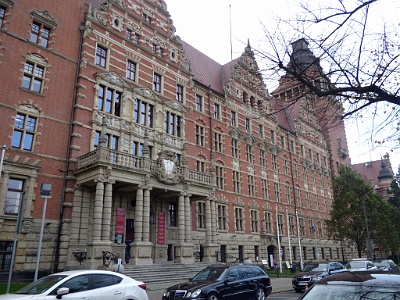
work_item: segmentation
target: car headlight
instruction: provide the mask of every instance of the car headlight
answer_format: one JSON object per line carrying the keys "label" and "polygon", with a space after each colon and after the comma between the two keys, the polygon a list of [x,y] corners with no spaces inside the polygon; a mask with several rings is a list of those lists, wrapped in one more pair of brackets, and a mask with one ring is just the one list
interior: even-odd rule
{"label": "car headlight", "polygon": [[185,297],[189,298],[190,297],[194,298],[198,297],[201,293],[201,289],[198,289],[192,292],[188,292]]}
{"label": "car headlight", "polygon": [[315,276],[317,277],[313,277],[313,281],[318,281],[322,279],[324,277],[320,276]]}
{"label": "car headlight", "polygon": [[163,294],[163,297],[165,297],[169,296],[169,291],[166,289]]}

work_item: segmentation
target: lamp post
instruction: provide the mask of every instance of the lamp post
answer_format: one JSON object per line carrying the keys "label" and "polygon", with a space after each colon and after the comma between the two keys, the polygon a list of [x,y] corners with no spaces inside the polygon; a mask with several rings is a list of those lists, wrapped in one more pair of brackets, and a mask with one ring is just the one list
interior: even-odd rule
{"label": "lamp post", "polygon": [[369,192],[364,195],[363,200],[363,209],[365,225],[366,229],[367,239],[367,247],[369,258],[372,259],[372,255],[371,242],[370,235],[369,231],[368,222],[365,205],[365,200],[368,194],[369,194],[372,192],[374,192],[374,190],[370,190]]}
{"label": "lamp post", "polygon": [[40,193],[41,197],[45,199],[43,209],[42,217],[40,234],[38,247],[38,251],[37,255],[35,272],[34,277],[34,281],[38,280],[38,275],[39,265],[41,253],[42,242],[44,226],[46,213],[47,203],[47,199],[52,197],[51,196],[51,184],[47,183],[42,183]]}

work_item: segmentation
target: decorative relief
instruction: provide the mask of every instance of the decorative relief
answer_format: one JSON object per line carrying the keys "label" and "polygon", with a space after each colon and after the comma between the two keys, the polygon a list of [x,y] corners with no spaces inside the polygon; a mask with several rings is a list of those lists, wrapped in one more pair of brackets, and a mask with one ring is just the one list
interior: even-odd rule
{"label": "decorative relief", "polygon": [[114,29],[118,31],[122,31],[124,22],[123,23],[123,18],[121,16],[117,15],[114,14],[112,18],[111,24]]}
{"label": "decorative relief", "polygon": [[31,13],[32,18],[40,23],[44,24],[52,28],[56,28],[58,24],[57,23],[56,19],[50,15],[50,14],[47,9],[42,11],[38,10],[36,10]]}
{"label": "decorative relief", "polygon": [[176,153],[168,150],[164,150],[166,151],[160,152],[157,160],[158,166],[154,171],[154,175],[162,182],[169,184],[175,184],[183,181],[183,175],[178,173],[176,161]]}

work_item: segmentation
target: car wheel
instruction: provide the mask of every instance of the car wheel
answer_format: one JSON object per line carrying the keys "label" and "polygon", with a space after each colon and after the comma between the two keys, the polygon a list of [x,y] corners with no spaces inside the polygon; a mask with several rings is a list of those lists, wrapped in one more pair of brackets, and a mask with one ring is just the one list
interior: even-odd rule
{"label": "car wheel", "polygon": [[213,293],[212,293],[207,296],[207,300],[219,300],[219,298],[217,294]]}
{"label": "car wheel", "polygon": [[263,289],[262,288],[258,288],[256,292],[256,299],[259,300],[265,300],[265,293]]}
{"label": "car wheel", "polygon": [[298,293],[302,292],[304,290],[300,289],[295,289],[295,292]]}

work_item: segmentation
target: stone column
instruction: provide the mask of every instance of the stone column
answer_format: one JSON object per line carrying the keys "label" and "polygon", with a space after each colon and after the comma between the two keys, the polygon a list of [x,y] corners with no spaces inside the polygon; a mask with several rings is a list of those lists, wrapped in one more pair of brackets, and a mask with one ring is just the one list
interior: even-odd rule
{"label": "stone column", "polygon": [[3,175],[1,179],[1,185],[0,204],[0,211],[1,215],[4,215],[5,201],[8,188],[9,172],[5,171],[3,171]]}
{"label": "stone column", "polygon": [[96,190],[94,207],[93,224],[93,228],[92,232],[93,236],[93,241],[100,241],[101,239],[102,215],[103,217],[103,207],[104,187],[104,183],[99,181],[98,181],[96,185]]}
{"label": "stone column", "polygon": [[183,243],[185,239],[185,213],[184,196],[182,193],[179,197],[178,208],[178,241],[179,243]]}
{"label": "stone column", "polygon": [[111,182],[107,182],[106,184],[105,182],[104,204],[103,208],[102,229],[101,238],[102,236],[102,241],[110,241],[111,218],[112,208],[112,184]]}
{"label": "stone column", "polygon": [[216,212],[215,201],[213,200],[211,200],[211,227],[212,243],[216,242],[215,241],[216,235]]}
{"label": "stone column", "polygon": [[190,243],[192,242],[192,238],[191,219],[191,215],[190,198],[187,194],[185,197],[185,241],[186,243]]}
{"label": "stone column", "polygon": [[150,228],[150,189],[146,188],[145,190],[144,188],[143,205],[143,242],[149,242]]}
{"label": "stone column", "polygon": [[31,177],[30,176],[29,181],[26,194],[25,193],[24,210],[23,214],[24,218],[30,218],[32,209],[33,201],[32,202],[35,193],[36,177]]}
{"label": "stone column", "polygon": [[142,188],[138,188],[136,192],[136,198],[135,217],[135,241],[139,242],[142,241],[143,231],[143,190]]}
{"label": "stone column", "polygon": [[73,243],[77,243],[78,241],[80,229],[81,216],[82,204],[82,199],[83,193],[82,189],[78,188],[76,188],[74,192],[74,199],[72,211],[71,222],[71,226],[70,241]]}
{"label": "stone column", "polygon": [[206,242],[207,244],[211,243],[212,239],[211,220],[211,206],[210,202],[212,202],[208,199],[206,199],[205,206],[205,219],[206,238]]}

